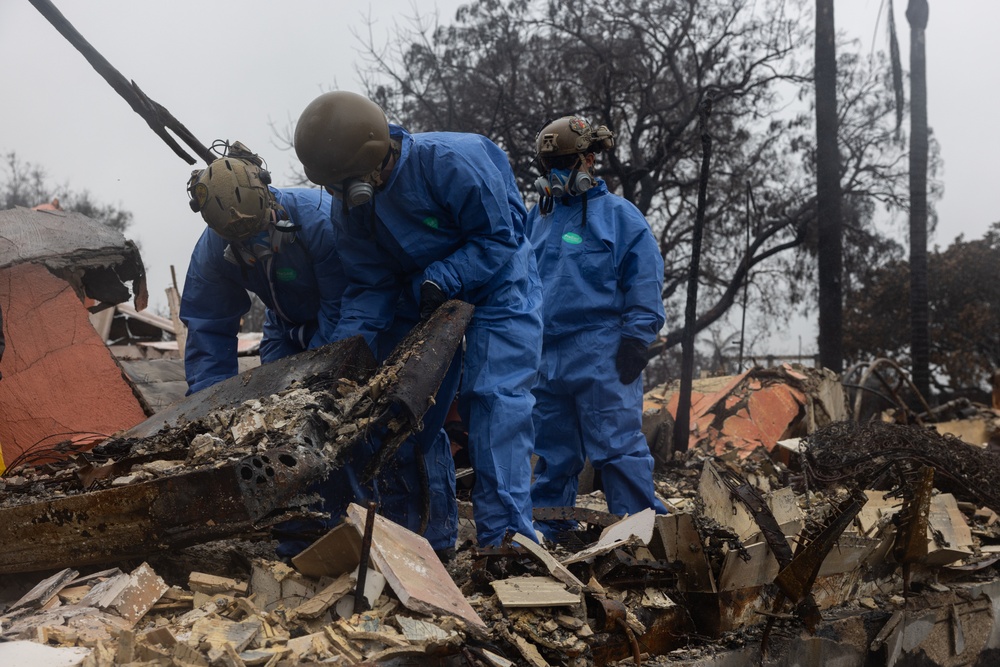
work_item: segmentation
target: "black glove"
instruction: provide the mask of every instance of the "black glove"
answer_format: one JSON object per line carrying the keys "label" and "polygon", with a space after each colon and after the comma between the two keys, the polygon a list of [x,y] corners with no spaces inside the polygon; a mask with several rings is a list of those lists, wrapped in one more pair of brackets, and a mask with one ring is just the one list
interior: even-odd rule
{"label": "black glove", "polygon": [[622,336],[616,358],[616,367],[618,371],[620,380],[624,384],[629,385],[638,378],[648,362],[648,345],[636,339]]}
{"label": "black glove", "polygon": [[447,297],[438,285],[432,281],[426,280],[421,284],[420,291],[420,316],[421,320],[426,320],[432,315],[437,308],[447,301]]}

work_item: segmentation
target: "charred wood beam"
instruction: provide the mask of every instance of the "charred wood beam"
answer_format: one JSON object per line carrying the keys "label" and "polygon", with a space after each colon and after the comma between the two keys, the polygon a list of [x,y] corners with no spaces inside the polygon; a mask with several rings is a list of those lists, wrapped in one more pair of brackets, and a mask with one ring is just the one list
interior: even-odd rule
{"label": "charred wood beam", "polygon": [[171,130],[207,163],[211,163],[215,157],[210,150],[198,141],[191,132],[164,107],[147,96],[139,88],[134,81],[129,81],[102,56],[75,28],[50,0],[29,0],[34,7],[77,49],[94,68],[147,124],[175,153],[189,164],[195,164],[196,160],[189,155],[166,130]]}
{"label": "charred wood beam", "polygon": [[471,305],[458,300],[450,300],[438,308],[430,319],[417,325],[395,349],[383,366],[393,369],[394,382],[386,395],[386,411],[382,414],[405,417],[405,427],[394,432],[380,434],[381,446],[363,473],[364,479],[371,479],[384,464],[393,456],[410,432],[420,429],[422,416],[432,406],[441,383],[454,359],[466,329],[471,321],[474,309]]}
{"label": "charred wood beam", "polygon": [[308,388],[322,388],[339,379],[347,379],[360,383],[367,382],[374,374],[378,366],[370,349],[360,335],[343,341],[338,341],[316,349],[302,352],[252,369],[188,396],[125,432],[123,437],[140,439],[151,437],[166,427],[174,427],[201,419],[213,411],[236,406],[252,398],[274,394],[286,389],[296,382]]}
{"label": "charred wood beam", "polygon": [[263,518],[286,507],[305,486],[327,473],[326,463],[315,451],[278,450],[246,457],[217,468],[202,469],[139,483],[0,510],[0,574],[37,571],[118,561],[252,531]]}

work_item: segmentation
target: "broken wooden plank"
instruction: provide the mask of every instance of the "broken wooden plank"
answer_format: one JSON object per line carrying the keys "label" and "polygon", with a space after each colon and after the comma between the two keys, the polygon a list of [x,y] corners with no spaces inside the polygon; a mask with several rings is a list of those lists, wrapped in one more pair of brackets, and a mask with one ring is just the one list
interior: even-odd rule
{"label": "broken wooden plank", "polygon": [[942,566],[971,556],[974,542],[970,529],[963,515],[959,509],[955,497],[949,493],[943,493],[931,497],[928,519],[927,536],[928,540],[927,555],[923,563],[932,566]]}
{"label": "broken wooden plank", "polygon": [[324,627],[324,633],[331,646],[342,655],[347,658],[350,664],[356,664],[364,660],[364,654],[348,639],[339,635],[330,625]]}
{"label": "broken wooden plank", "polygon": [[[427,614],[443,614],[457,617],[467,622],[471,629],[484,631],[486,626],[458,588],[426,539],[381,516],[376,516],[373,535],[371,557],[403,605],[412,610]],[[367,509],[353,503],[348,508],[348,518],[359,533],[363,533]]]}
{"label": "broken wooden plank", "polygon": [[750,545],[744,545],[745,552],[750,556],[749,560],[742,560],[739,550],[731,550],[727,552],[719,575],[718,591],[733,591],[750,588],[772,583],[779,571],[779,565],[765,541]]}
{"label": "broken wooden plank", "polygon": [[518,635],[513,635],[513,642],[522,656],[530,667],[549,667],[549,664],[542,656],[535,645]]}
{"label": "broken wooden plank", "polygon": [[255,604],[266,611],[271,611],[280,605],[287,609],[294,609],[314,595],[317,584],[282,562],[257,559],[252,562],[249,589],[254,597]]}
{"label": "broken wooden plank", "polygon": [[258,618],[250,618],[241,622],[234,621],[218,616],[197,620],[191,630],[191,637],[190,642],[195,645],[206,643],[214,648],[222,648],[226,645],[230,646],[237,652],[244,650],[262,629],[262,621]]}
{"label": "broken wooden plank", "polygon": [[78,571],[66,568],[42,580],[27,593],[15,602],[5,611],[9,614],[20,609],[36,609],[45,605],[79,575]]}
{"label": "broken wooden plank", "polygon": [[298,571],[307,576],[319,578],[323,576],[338,577],[357,568],[359,563],[361,551],[361,537],[351,524],[342,523],[336,526],[292,559],[292,563]]}
{"label": "broken wooden plank", "polygon": [[661,543],[662,554],[657,554],[669,561],[678,561],[684,564],[684,571],[678,575],[678,589],[684,591],[713,593],[717,591],[715,580],[692,515],[687,513],[660,515],[656,517],[657,533]]}
{"label": "broken wooden plank", "polygon": [[581,603],[580,593],[572,593],[566,589],[566,585],[550,577],[516,577],[490,582],[501,604],[509,608],[563,606],[573,606]]}
{"label": "broken wooden plank", "polygon": [[[747,543],[759,541],[760,528],[744,504],[734,497],[726,484],[720,471],[710,460],[704,466],[698,489],[703,502],[705,516],[732,530],[742,542]],[[782,531],[786,536],[798,534],[802,524],[802,516],[795,500],[794,493],[790,488],[786,487],[764,497],[766,503]]]}
{"label": "broken wooden plank", "polygon": [[583,590],[585,585],[543,547],[532,540],[518,533],[514,537],[514,542],[524,549],[546,568],[550,575],[578,592]]}
{"label": "broken wooden plank", "polygon": [[190,572],[188,579],[188,588],[193,592],[198,592],[209,595],[220,594],[240,594],[245,595],[248,590],[248,582],[240,582],[234,579],[200,572]]}
{"label": "broken wooden plank", "polygon": [[289,618],[315,618],[321,615],[354,589],[354,580],[349,573],[342,575],[303,603],[292,609],[289,613]]}
{"label": "broken wooden plank", "polygon": [[148,564],[143,563],[130,573],[124,573],[95,585],[91,590],[80,602],[80,606],[91,606],[104,611],[110,611],[120,616],[133,626],[141,619],[166,591],[169,587]]}

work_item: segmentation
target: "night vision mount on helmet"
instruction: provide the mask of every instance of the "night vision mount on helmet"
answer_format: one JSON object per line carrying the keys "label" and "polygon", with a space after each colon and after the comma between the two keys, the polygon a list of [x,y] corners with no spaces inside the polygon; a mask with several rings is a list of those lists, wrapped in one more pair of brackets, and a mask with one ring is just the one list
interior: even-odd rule
{"label": "night vision mount on helmet", "polygon": [[585,119],[578,116],[565,116],[547,124],[536,136],[536,156],[543,161],[547,158],[607,150],[614,146],[614,134],[607,127],[602,125],[595,128]]}

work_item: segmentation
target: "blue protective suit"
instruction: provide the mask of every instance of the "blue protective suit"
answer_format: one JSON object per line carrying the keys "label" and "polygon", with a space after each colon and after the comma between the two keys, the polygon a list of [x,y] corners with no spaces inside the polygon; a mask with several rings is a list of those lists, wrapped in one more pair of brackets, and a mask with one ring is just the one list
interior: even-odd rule
{"label": "blue protective suit", "polygon": [[409,299],[418,303],[417,289],[424,280],[433,280],[449,298],[459,298],[476,306],[467,334],[459,409],[469,428],[469,450],[476,477],[473,498],[479,545],[498,545],[509,530],[533,536],[530,497],[530,458],[533,440],[531,417],[532,393],[540,351],[540,291],[534,257],[524,232],[525,209],[505,152],[480,134],[424,133],[413,135],[391,124],[390,135],[401,143],[401,153],[386,184],[370,203],[344,211],[338,199],[332,209],[338,247],[349,279],[335,336],[342,339],[360,333],[372,344],[377,334],[390,326],[401,292],[410,289]]}
{"label": "blue protective suit", "polygon": [[[541,215],[537,205],[528,214],[528,228],[536,254],[543,287],[544,340],[534,414],[537,460],[531,497],[536,507],[575,506],[579,476],[587,457],[601,474],[606,498],[611,513],[629,514],[649,508],[665,514],[666,508],[654,497],[653,460],[641,430],[642,377],[624,386],[616,369],[615,356],[623,336],[650,344],[666,320],[662,302],[663,262],[648,224],[634,204],[609,192],[603,180],[583,194],[559,199],[549,215]],[[573,526],[571,522],[539,522],[538,528],[550,539]]]}
{"label": "blue protective suit", "polygon": [[[267,307],[260,361],[267,363],[331,340],[333,329],[340,317],[340,301],[346,282],[321,192],[313,189],[272,189],[291,223],[301,228],[293,233],[264,231],[245,244],[250,249],[247,256],[252,263],[244,272],[238,263],[225,257],[228,242],[210,229],[205,229],[192,254],[184,286],[180,316],[188,329],[185,353],[185,370],[190,394],[238,374],[237,339],[241,319],[251,306],[248,290],[258,296]],[[277,253],[270,251],[272,238],[281,245]]]}

